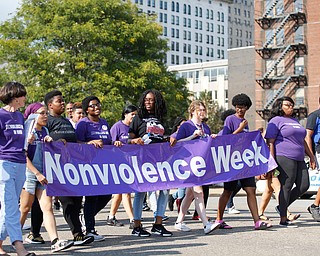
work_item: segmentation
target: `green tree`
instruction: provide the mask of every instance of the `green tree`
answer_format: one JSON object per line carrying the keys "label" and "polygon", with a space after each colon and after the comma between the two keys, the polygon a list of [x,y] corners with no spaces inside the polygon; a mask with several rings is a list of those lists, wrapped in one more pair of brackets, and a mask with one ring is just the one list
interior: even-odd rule
{"label": "green tree", "polygon": [[113,0],[104,1],[100,0],[23,0],[16,16],[0,25],[0,63],[4,63],[0,69],[0,83],[10,80],[16,80],[27,86],[29,102],[42,100],[45,93],[53,89],[58,89],[62,91],[66,101],[78,101],[89,95],[97,95],[103,103],[103,116],[112,124],[119,118],[123,106],[127,103],[136,104],[141,93],[146,89],[153,88],[160,90],[164,95],[169,107],[168,120],[172,119],[183,112],[187,107],[188,92],[185,86],[186,81],[177,77],[174,73],[168,72],[163,62],[167,48],[167,42],[160,37],[162,33],[162,27],[155,22],[156,17],[147,15],[139,12],[137,7],[129,1]]}
{"label": "green tree", "polygon": [[207,109],[207,117],[208,119],[207,123],[210,128],[212,133],[218,133],[221,129],[223,127],[223,123],[221,119],[221,113],[225,110],[221,107],[219,107],[218,103],[212,99],[212,94],[209,92],[205,91],[201,92],[199,96],[198,100],[200,100],[206,105]]}

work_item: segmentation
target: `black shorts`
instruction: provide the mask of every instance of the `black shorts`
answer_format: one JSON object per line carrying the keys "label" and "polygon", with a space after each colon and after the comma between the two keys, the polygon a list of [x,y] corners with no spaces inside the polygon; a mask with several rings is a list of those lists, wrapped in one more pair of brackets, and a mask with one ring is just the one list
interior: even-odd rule
{"label": "black shorts", "polygon": [[[251,178],[247,178],[241,179],[239,180],[241,184],[242,189],[243,188],[247,187],[251,187],[256,188],[256,186],[255,177],[249,177]],[[237,186],[238,180],[233,180],[235,181],[225,182],[224,185],[224,189],[230,191],[235,191]]]}

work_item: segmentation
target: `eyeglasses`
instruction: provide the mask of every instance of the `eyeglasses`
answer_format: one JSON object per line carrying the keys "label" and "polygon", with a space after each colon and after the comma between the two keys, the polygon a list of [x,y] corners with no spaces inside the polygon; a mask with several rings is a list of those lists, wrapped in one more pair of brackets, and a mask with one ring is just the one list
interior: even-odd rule
{"label": "eyeglasses", "polygon": [[38,114],[44,116],[44,115],[48,115],[48,112],[44,111],[40,112],[35,112],[35,114]]}
{"label": "eyeglasses", "polygon": [[100,108],[101,106],[101,104],[99,103],[95,104],[92,104],[87,107],[94,108]]}
{"label": "eyeglasses", "polygon": [[284,103],[283,105],[288,107],[292,107],[293,109],[294,105],[295,104],[289,103]]}
{"label": "eyeglasses", "polygon": [[151,98],[146,98],[145,97],[144,102],[148,102],[153,103],[155,102],[155,99]]}

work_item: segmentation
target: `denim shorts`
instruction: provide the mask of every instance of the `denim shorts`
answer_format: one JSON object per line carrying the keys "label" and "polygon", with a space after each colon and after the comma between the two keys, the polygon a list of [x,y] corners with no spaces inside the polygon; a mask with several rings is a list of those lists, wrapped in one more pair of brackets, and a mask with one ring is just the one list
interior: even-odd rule
{"label": "denim shorts", "polygon": [[45,188],[45,186],[41,185],[41,183],[37,180],[36,175],[32,173],[29,169],[26,169],[26,180],[23,187],[27,192],[33,195],[35,195],[36,190],[39,189],[44,190]]}

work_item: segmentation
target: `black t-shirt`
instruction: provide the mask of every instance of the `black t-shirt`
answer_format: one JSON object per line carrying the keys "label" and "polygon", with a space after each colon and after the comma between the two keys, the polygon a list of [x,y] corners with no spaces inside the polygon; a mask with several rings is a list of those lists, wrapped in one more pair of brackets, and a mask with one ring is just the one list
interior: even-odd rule
{"label": "black t-shirt", "polygon": [[163,135],[164,137],[165,130],[160,120],[153,115],[149,114],[149,115],[141,119],[137,114],[133,119],[132,123],[130,124],[129,133],[133,133],[135,134],[135,138],[141,137],[141,138],[146,134],[148,134],[150,139],[151,139],[151,143],[156,143],[165,141],[164,140]]}
{"label": "black t-shirt", "polygon": [[59,117],[55,117],[49,114],[47,124],[46,128],[47,127],[49,131],[49,135],[53,138],[54,142],[60,139],[64,139],[68,142],[77,142],[76,133],[75,135],[75,130],[69,120],[61,116]]}
{"label": "black t-shirt", "polygon": [[306,129],[314,131],[313,132],[313,137],[312,135],[313,145],[315,148],[316,152],[320,153],[320,109],[319,109],[315,111],[311,113],[310,113],[307,119]]}

